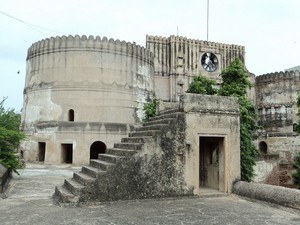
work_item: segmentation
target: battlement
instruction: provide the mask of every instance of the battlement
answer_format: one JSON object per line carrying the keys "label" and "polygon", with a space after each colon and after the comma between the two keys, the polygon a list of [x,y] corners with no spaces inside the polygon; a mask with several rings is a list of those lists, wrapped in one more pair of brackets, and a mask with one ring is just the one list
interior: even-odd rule
{"label": "battlement", "polygon": [[40,55],[52,53],[56,52],[71,51],[92,51],[109,52],[127,55],[149,62],[153,62],[153,55],[150,51],[145,48],[130,42],[115,40],[111,38],[103,37],[102,39],[98,36],[95,37],[91,35],[87,37],[86,35],[81,36],[77,35],[74,36],[70,35],[69,36],[53,37],[49,38],[36,42],[28,49],[27,60]]}
{"label": "battlement", "polygon": [[215,42],[206,41],[193,39],[189,39],[185,37],[172,35],[169,37],[168,38],[159,36],[155,36],[147,35],[146,37],[146,41],[150,43],[153,42],[159,43],[166,44],[173,42],[187,42],[187,43],[201,46],[206,47],[224,49],[228,49],[242,51],[244,52],[245,51],[245,47],[243,46],[231,44],[227,44]]}
{"label": "battlement", "polygon": [[283,71],[271,73],[269,73],[262,75],[259,76],[255,79],[257,84],[262,83],[271,82],[278,82],[283,81],[288,79],[291,80],[300,80],[300,75],[299,70],[295,71]]}

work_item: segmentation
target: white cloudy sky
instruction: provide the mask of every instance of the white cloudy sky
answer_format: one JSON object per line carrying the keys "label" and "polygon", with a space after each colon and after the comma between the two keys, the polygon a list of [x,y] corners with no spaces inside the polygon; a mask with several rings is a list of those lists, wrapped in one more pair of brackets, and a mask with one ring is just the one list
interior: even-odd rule
{"label": "white cloudy sky", "polygon": [[[206,40],[206,16],[207,0],[62,0],[0,0],[0,98],[8,97],[4,106],[20,110],[22,106],[24,82],[26,71],[26,58],[27,50],[31,44],[39,40],[53,36],[84,34],[119,39],[127,41],[133,41],[145,47],[145,34],[168,36],[176,34],[178,26],[180,36],[196,39]],[[300,65],[300,0],[209,0],[210,6],[209,40],[223,43],[244,45],[246,49],[246,65],[249,70],[257,75],[273,72]],[[15,17],[20,20],[13,19],[5,14]]]}

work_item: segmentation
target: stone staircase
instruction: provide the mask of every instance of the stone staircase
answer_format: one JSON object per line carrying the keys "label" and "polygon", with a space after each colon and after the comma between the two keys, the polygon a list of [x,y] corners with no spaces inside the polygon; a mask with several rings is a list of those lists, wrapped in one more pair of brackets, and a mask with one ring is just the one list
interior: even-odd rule
{"label": "stone staircase", "polygon": [[[178,120],[182,120],[184,113],[180,112],[178,108],[161,111],[159,115],[149,119],[149,121],[145,122],[142,127],[137,128],[134,132],[130,133],[128,137],[122,138],[120,143],[115,143],[113,148],[107,150],[105,154],[99,154],[98,159],[90,159],[90,165],[83,166],[81,172],[74,172],[73,177],[65,180],[63,185],[55,187],[54,199],[61,203],[67,203],[76,204],[81,202],[94,201],[102,201],[148,197],[154,197],[162,194],[167,193],[169,178],[164,178],[163,172],[155,171],[158,168],[163,171],[168,167],[166,160],[160,160],[160,157],[174,157],[168,156],[171,149],[164,149],[163,143],[172,143],[173,136],[170,138],[164,136],[171,133],[176,134]],[[156,184],[155,176],[161,176],[161,181],[156,181],[163,184]],[[147,188],[144,183],[147,183]]]}

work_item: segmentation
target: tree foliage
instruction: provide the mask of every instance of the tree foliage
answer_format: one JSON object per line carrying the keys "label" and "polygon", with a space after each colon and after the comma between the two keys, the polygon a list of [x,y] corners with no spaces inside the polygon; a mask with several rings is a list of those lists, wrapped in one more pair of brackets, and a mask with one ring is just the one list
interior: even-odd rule
{"label": "tree foliage", "polygon": [[219,95],[226,96],[230,96],[237,97],[240,107],[240,129],[241,165],[241,179],[245,181],[251,181],[255,175],[253,166],[255,165],[257,154],[258,156],[258,151],[255,147],[252,141],[255,130],[256,131],[257,127],[256,123],[257,115],[254,107],[250,101],[247,97],[247,89],[251,87],[251,84],[247,78],[247,74],[242,63],[239,59],[235,59],[221,74],[222,80],[221,86],[219,90]]}
{"label": "tree foliage", "polygon": [[213,86],[216,85],[216,81],[209,79],[200,75],[193,78],[193,80],[189,86],[187,92],[188,93],[194,93],[208,95],[213,95],[217,93],[217,89]]}
{"label": "tree foliage", "polygon": [[5,110],[4,105],[5,98],[0,103],[0,163],[4,165],[8,169],[17,173],[16,169],[19,168],[19,160],[17,156],[16,157],[16,152],[21,140],[25,139],[25,135],[19,131],[20,119],[20,114],[17,113],[12,109]]}
{"label": "tree foliage", "polygon": [[150,117],[154,117],[156,114],[156,110],[157,102],[158,102],[156,98],[153,98],[153,99],[146,103],[143,108],[144,112],[144,117],[143,121],[145,122],[149,120]]}

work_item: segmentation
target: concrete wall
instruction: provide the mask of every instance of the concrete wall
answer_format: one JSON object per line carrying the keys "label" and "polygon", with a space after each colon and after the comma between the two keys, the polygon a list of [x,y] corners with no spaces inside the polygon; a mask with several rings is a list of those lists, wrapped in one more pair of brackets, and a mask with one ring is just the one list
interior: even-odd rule
{"label": "concrete wall", "polygon": [[[62,36],[43,40],[33,44],[28,50],[27,61],[27,69],[24,93],[24,101],[22,113],[22,128],[30,138],[22,144],[25,160],[36,161],[38,142],[46,142],[46,148],[45,163],[60,163],[61,143],[73,144],[73,163],[80,164],[86,164],[89,160],[89,148],[94,141],[103,141],[108,147],[112,147],[113,143],[125,136],[137,125],[141,123],[143,116],[143,106],[147,99],[153,95],[154,78],[153,57],[149,51],[137,45],[123,41],[97,37]],[[69,121],[70,110],[74,110],[74,121]]]}

